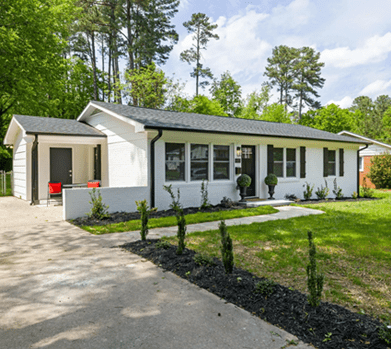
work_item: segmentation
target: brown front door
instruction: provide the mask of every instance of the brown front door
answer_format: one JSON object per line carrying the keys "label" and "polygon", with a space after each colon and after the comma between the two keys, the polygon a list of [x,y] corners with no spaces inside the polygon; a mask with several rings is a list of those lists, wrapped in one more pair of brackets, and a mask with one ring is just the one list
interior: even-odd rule
{"label": "brown front door", "polygon": [[242,145],[242,174],[246,174],[250,176],[251,178],[251,184],[247,189],[247,196],[255,196],[256,194],[256,186],[255,165],[255,146],[250,146]]}

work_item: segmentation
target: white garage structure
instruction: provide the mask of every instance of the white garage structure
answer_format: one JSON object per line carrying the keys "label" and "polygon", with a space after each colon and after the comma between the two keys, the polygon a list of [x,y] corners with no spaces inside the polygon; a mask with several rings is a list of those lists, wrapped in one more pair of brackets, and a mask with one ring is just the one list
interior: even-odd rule
{"label": "white garage structure", "polygon": [[[275,198],[283,198],[287,193],[303,197],[303,185],[307,182],[319,187],[327,182],[331,189],[335,178],[346,196],[351,196],[353,192],[358,190],[358,150],[367,142],[350,137],[329,133],[304,126],[215,116],[174,112],[112,104],[94,101],[89,103],[77,120],[70,120],[14,115],[3,143],[14,146],[15,196],[36,203],[42,203],[46,201],[47,183],[55,176],[73,175],[66,180],[76,183],[86,182],[90,179],[100,179],[102,183],[102,197],[110,206],[110,211],[135,210],[134,200],[147,199],[151,205],[163,210],[169,207],[170,197],[163,189],[163,185],[172,184],[174,189],[180,188],[183,206],[200,206],[200,186],[203,179],[208,180],[210,201],[215,205],[225,196],[235,200],[239,199],[235,181],[240,173],[248,173],[253,180],[248,195],[264,199],[268,198],[267,187],[263,181],[268,173],[275,173],[279,178]],[[68,219],[83,215],[88,205],[88,189],[66,189],[64,193],[64,217]],[[64,160],[56,162],[56,157]]]}

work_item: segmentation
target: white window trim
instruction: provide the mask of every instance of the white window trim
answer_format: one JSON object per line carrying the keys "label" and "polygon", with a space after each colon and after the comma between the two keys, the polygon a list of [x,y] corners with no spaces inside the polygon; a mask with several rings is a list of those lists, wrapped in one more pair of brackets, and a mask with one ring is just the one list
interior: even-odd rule
{"label": "white window trim", "polygon": [[359,159],[359,170],[360,172],[364,172],[364,157],[360,156]]}
{"label": "white window trim", "polygon": [[[279,182],[280,180],[284,182],[293,181],[291,182],[298,181],[299,181],[298,170],[299,172],[298,164],[299,166],[298,156],[299,148],[295,147],[274,147],[277,148],[282,148],[283,150],[283,162],[282,160],[283,166],[283,177],[278,177]],[[286,169],[287,163],[287,149],[295,149],[295,154],[296,172],[295,170],[296,175],[291,177],[287,177],[286,173],[287,173]]]}
{"label": "white window trim", "polygon": [[[209,171],[209,178],[208,183],[219,183],[223,184],[232,183],[234,176],[234,153],[232,144],[216,143],[189,142],[188,142],[164,141],[164,165],[166,161],[166,144],[169,143],[185,144],[185,159],[184,164],[185,172],[184,181],[166,181],[166,174],[164,168],[164,182],[166,186],[171,184],[176,185],[182,184],[191,185],[200,185],[202,182],[202,180],[191,180],[191,161],[190,157],[191,151],[191,144],[197,144],[208,145],[208,151],[209,157],[208,161]],[[228,179],[221,179],[213,180],[213,145],[221,145],[229,147],[229,165],[230,173]]]}

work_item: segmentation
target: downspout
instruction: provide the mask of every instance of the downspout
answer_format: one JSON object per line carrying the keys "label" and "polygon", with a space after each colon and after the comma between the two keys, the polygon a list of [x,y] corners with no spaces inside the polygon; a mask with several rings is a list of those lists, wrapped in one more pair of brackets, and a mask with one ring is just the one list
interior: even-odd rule
{"label": "downspout", "polygon": [[359,198],[360,196],[360,170],[359,161],[360,155],[359,157],[359,152],[368,148],[369,144],[366,144],[366,146],[362,148],[357,151],[357,193]]}
{"label": "downspout", "polygon": [[[38,135],[35,135],[35,138],[32,145],[31,160],[31,200],[30,205],[35,205],[34,196],[34,189],[38,182],[37,178],[38,172],[37,165],[38,167],[38,156],[34,157],[33,156],[33,151],[38,145]],[[35,165],[34,163],[35,160]]]}
{"label": "downspout", "polygon": [[151,167],[150,168],[151,191],[150,195],[151,199],[150,207],[153,208],[155,207],[155,145],[156,141],[160,139],[161,138],[163,133],[162,129],[158,129],[158,135],[154,137],[151,141],[150,146]]}

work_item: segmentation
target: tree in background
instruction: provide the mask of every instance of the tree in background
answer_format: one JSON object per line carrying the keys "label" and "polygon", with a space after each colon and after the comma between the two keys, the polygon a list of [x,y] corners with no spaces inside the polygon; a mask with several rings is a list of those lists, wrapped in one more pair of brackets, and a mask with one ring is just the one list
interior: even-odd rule
{"label": "tree in background", "polygon": [[243,102],[242,100],[242,107],[240,113],[237,117],[248,119],[261,119],[262,114],[268,105],[270,98],[270,85],[263,85],[260,92],[255,91],[249,94]]}
{"label": "tree in background", "polygon": [[155,63],[152,62],[151,64],[144,68],[143,67],[125,72],[125,79],[127,83],[121,85],[120,89],[123,90],[125,95],[129,95],[132,101],[131,105],[158,109],[157,108],[163,107],[165,100],[165,94],[166,90],[165,87],[167,80],[163,71],[159,69],[157,69]]}
{"label": "tree in background", "polygon": [[281,45],[274,48],[272,52],[272,57],[267,58],[268,65],[266,66],[264,75],[269,78],[271,86],[275,86],[280,94],[279,103],[285,106],[286,111],[287,107],[292,105],[292,98],[291,91],[295,76],[295,72],[294,68],[297,63],[296,61],[298,54],[297,49],[291,48],[285,45]]}
{"label": "tree in background", "polygon": [[382,120],[383,128],[383,138],[384,142],[389,143],[391,143],[391,107],[390,107],[384,112]]}
{"label": "tree in background", "polygon": [[353,113],[347,109],[343,109],[338,106],[334,104],[329,105],[316,110],[311,110],[301,116],[303,117],[298,121],[302,125],[311,127],[325,131],[336,133],[340,132],[343,130],[356,132],[356,119],[358,114],[357,112]]}
{"label": "tree in background", "polygon": [[207,97],[202,95],[198,95],[193,97],[192,99],[187,99],[183,97],[177,97],[175,104],[171,106],[170,110],[174,111],[183,112],[202,114],[211,115],[224,116],[228,116],[224,111],[224,110],[220,104],[217,100],[212,100]]}
{"label": "tree in background", "polygon": [[291,117],[290,117],[289,113],[285,110],[284,106],[278,103],[274,103],[266,107],[261,115],[260,120],[273,122],[286,123],[292,123]]}
{"label": "tree in background", "polygon": [[222,74],[220,80],[215,79],[212,84],[210,91],[214,99],[218,101],[222,107],[224,111],[228,116],[235,117],[239,115],[241,111],[242,102],[241,99],[241,86],[234,80],[229,71]]}
{"label": "tree in background", "polygon": [[195,43],[191,48],[181,52],[180,57],[181,60],[189,64],[196,63],[195,67],[190,75],[196,79],[196,97],[199,93],[199,86],[204,87],[208,85],[208,81],[199,82],[200,78],[208,78],[212,79],[213,75],[210,68],[204,68],[200,61],[202,57],[201,50],[206,50],[207,43],[212,39],[219,39],[218,35],[212,32],[217,28],[217,24],[211,24],[209,17],[202,13],[192,14],[191,20],[183,23],[184,26],[189,32],[194,34],[192,38]]}
{"label": "tree in background", "polygon": [[[321,104],[312,98],[315,97],[320,97],[316,90],[323,87],[325,79],[320,76],[324,63],[319,62],[320,53],[309,47],[303,47],[299,49],[282,45],[273,48],[272,56],[267,59],[268,64],[264,75],[268,77],[270,85],[277,88],[280,94],[279,103],[284,105],[286,112],[288,107],[294,108],[298,108],[298,119],[300,119],[304,105],[314,108],[319,108]],[[296,100],[296,104],[293,102]]]}
{"label": "tree in background", "polygon": [[326,79],[320,77],[322,67],[324,67],[324,63],[319,62],[320,52],[315,52],[315,50],[309,47],[304,47],[298,50],[298,57],[296,61],[296,65],[294,67],[294,81],[292,87],[292,89],[296,92],[294,97],[298,99],[298,118],[300,121],[302,114],[303,106],[306,105],[311,108],[318,108],[318,103],[312,97],[320,97],[315,88],[322,88]]}

